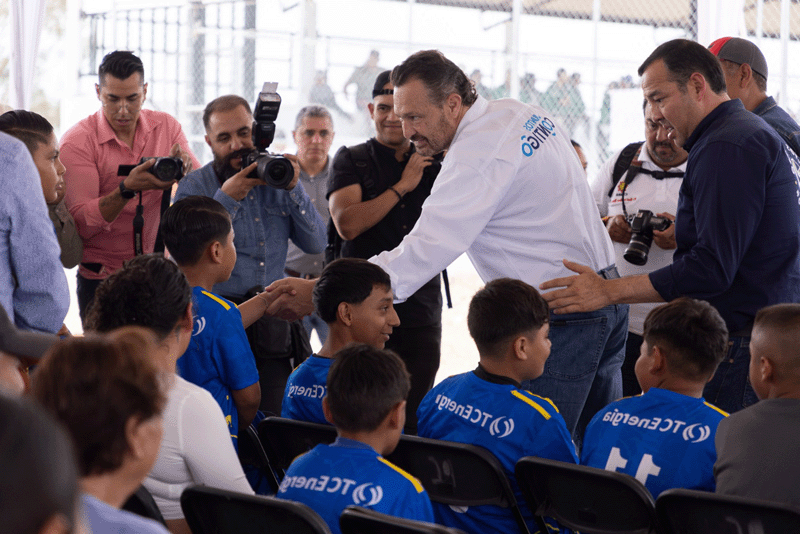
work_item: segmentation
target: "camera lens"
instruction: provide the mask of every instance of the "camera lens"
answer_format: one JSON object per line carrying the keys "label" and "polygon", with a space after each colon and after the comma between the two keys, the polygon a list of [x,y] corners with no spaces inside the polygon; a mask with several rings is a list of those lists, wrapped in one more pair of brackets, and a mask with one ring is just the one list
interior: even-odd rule
{"label": "camera lens", "polygon": [[648,256],[650,248],[653,239],[639,234],[634,234],[632,237],[628,246],[625,250],[623,256],[625,260],[632,264],[639,266],[645,265],[648,260]]}

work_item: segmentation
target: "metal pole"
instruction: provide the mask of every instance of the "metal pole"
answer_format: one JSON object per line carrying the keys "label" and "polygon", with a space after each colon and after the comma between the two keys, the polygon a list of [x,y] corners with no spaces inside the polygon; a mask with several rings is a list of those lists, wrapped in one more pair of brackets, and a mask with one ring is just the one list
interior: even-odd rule
{"label": "metal pole", "polygon": [[255,79],[256,47],[255,31],[256,27],[256,1],[245,3],[244,16],[244,24],[245,34],[243,48],[243,59],[242,93],[249,102],[254,97],[256,85]]}
{"label": "metal pole", "polygon": [[[587,145],[589,152],[586,157],[594,160],[596,167],[600,152],[597,148],[597,122],[595,118],[598,111],[598,78],[599,56],[599,24],[601,16],[601,0],[593,0],[593,9],[592,13],[593,29],[593,44],[592,75],[591,86],[592,90],[591,105],[591,111],[588,115],[588,133],[589,141]],[[591,152],[595,152],[598,156],[593,156]]]}
{"label": "metal pole", "polygon": [[203,30],[205,26],[205,7],[201,0],[194,0],[190,6],[190,34],[189,41],[191,61],[188,66],[190,82],[190,99],[192,112],[189,131],[195,138],[199,137],[200,141],[193,141],[192,150],[197,156],[204,152],[204,143],[202,142],[204,131],[201,114],[198,110],[202,109],[205,104],[205,34]]}
{"label": "metal pole", "polygon": [[522,12],[522,0],[514,0],[512,6],[511,37],[511,53],[509,69],[510,71],[510,98],[519,99],[519,82],[520,78],[518,70],[519,64],[519,51],[520,27]]}

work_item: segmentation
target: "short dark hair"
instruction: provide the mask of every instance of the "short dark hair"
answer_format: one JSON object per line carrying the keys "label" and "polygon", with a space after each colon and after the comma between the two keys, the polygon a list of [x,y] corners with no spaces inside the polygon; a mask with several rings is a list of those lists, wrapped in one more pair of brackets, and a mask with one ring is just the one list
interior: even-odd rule
{"label": "short dark hair", "polygon": [[469,107],[477,100],[477,93],[474,84],[458,66],[447,58],[439,50],[425,50],[411,55],[402,63],[392,70],[391,79],[392,84],[396,88],[416,79],[421,81],[427,89],[429,97],[435,105],[441,106],[450,94],[455,93],[461,97],[462,104]]}
{"label": "short dark hair", "polygon": [[683,91],[692,74],[699,73],[703,76],[711,89],[715,94],[720,94],[726,91],[725,78],[720,64],[716,56],[705,47],[696,42],[685,39],[675,39],[658,46],[642,64],[637,71],[640,77],[654,61],[662,60],[671,76],[671,80],[678,84],[679,88]]}
{"label": "short dark hair", "polygon": [[398,355],[389,350],[379,349],[363,344],[354,344],[341,349],[335,356],[327,377],[327,401],[333,424],[338,428],[349,432],[374,431],[397,404],[407,399],[410,388],[410,376],[403,362]]}
{"label": "short dark hair", "polygon": [[155,346],[155,339],[149,331],[139,328],[130,328],[111,336],[71,337],[55,345],[37,367],[32,385],[32,396],[62,423],[72,437],[76,450],[80,476],[98,475],[117,470],[122,464],[129,447],[126,432],[126,424],[132,417],[144,421],[162,414],[166,400],[160,372],[149,353]]}
{"label": "short dark hair", "polygon": [[11,110],[0,115],[0,131],[17,138],[24,143],[32,155],[41,145],[47,145],[49,136],[55,131],[50,122],[42,116],[36,113],[24,110]]}
{"label": "short dark hair", "polygon": [[368,298],[376,286],[391,290],[391,280],[388,274],[379,266],[360,258],[342,258],[330,263],[323,271],[316,283],[313,290],[313,302],[317,313],[322,320],[329,324],[336,322],[339,303],[359,304]]}
{"label": "short dark hair", "polygon": [[765,307],[759,310],[755,316],[754,327],[765,328],[772,328],[777,330],[792,331],[800,333],[800,304],[790,303],[783,303]]}
{"label": "short dark hair", "polygon": [[191,301],[191,286],[176,264],[166,259],[160,254],[150,254],[136,257],[126,262],[123,267],[100,283],[87,313],[86,322],[86,329],[98,332],[108,332],[124,326],[134,325],[149,328],[162,340],[175,329]]}
{"label": "short dark hair", "polygon": [[242,106],[246,109],[248,113],[252,115],[252,111],[250,105],[242,96],[232,95],[224,95],[217,98],[208,103],[204,110],[202,118],[205,129],[208,129],[211,115],[218,112],[222,112],[231,111],[241,106]]}
{"label": "short dark hair", "polygon": [[57,514],[64,516],[70,523],[74,522],[75,509],[79,494],[77,469],[71,440],[60,424],[47,412],[29,399],[13,399],[0,395],[0,486],[0,514],[2,518],[4,531],[22,534],[36,534],[41,532],[46,522]]}
{"label": "short dark hair", "polygon": [[664,352],[668,367],[672,373],[683,378],[696,381],[707,380],[714,372],[727,351],[728,331],[724,321],[716,309],[707,302],[699,300],[682,297],[654,309],[648,314],[643,326],[643,337],[650,348],[657,345]]}
{"label": "short dark hair", "polygon": [[161,220],[160,227],[166,249],[178,265],[195,265],[203,255],[207,247],[214,241],[218,241],[224,244],[232,226],[230,215],[220,202],[210,197],[200,196],[190,196],[180,200],[168,208],[164,213]]}
{"label": "short dark hair", "polygon": [[302,122],[306,117],[328,119],[330,122],[333,128],[333,119],[330,112],[325,106],[319,105],[307,105],[300,109],[296,117],[294,129],[296,130],[301,127]]}
{"label": "short dark hair", "polygon": [[501,278],[490,281],[474,295],[469,305],[467,319],[468,329],[481,355],[491,357],[500,355],[508,344],[517,336],[540,328],[549,321],[549,309],[545,300],[534,287],[517,279]]}
{"label": "short dark hair", "polygon": [[98,70],[99,80],[99,84],[103,85],[106,75],[110,75],[120,80],[125,80],[135,73],[139,73],[141,77],[141,82],[144,83],[144,68],[141,59],[129,51],[114,51],[104,56]]}

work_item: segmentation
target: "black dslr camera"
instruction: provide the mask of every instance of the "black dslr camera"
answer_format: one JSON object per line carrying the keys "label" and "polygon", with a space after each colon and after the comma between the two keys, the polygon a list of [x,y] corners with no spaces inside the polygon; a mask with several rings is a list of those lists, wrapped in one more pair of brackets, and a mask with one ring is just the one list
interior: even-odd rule
{"label": "black dslr camera", "polygon": [[648,210],[639,210],[637,214],[628,218],[632,234],[628,247],[624,250],[624,259],[630,263],[640,266],[647,264],[649,251],[652,243],[654,230],[661,231],[668,229],[672,221],[664,217],[660,217],[654,216],[652,212]]}
{"label": "black dslr camera", "polygon": [[275,124],[282,99],[276,92],[278,82],[265,82],[255,104],[254,121],[252,131],[252,137],[255,147],[255,151],[245,154],[242,158],[242,169],[257,161],[257,168],[248,177],[261,179],[271,186],[278,189],[284,189],[292,182],[294,175],[294,169],[290,161],[285,157],[265,151],[272,143],[275,132]]}
{"label": "black dslr camera", "polygon": [[[176,157],[142,157],[138,165],[155,158],[155,162],[148,171],[160,180],[164,182],[170,182],[174,180],[179,180],[184,176],[183,159]],[[118,176],[128,176],[137,165],[120,165],[118,168]]]}

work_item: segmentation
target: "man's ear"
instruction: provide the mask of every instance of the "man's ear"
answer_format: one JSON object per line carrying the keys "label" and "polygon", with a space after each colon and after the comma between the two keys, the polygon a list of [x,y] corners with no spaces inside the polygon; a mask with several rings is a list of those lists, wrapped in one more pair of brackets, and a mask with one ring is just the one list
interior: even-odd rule
{"label": "man's ear", "polygon": [[368,103],[367,107],[371,118],[374,119],[374,104],[370,102],[371,103]]}
{"label": "man's ear", "polygon": [[514,356],[517,360],[524,361],[528,359],[527,351],[530,342],[526,336],[519,336],[512,342],[512,348]]}
{"label": "man's ear", "polygon": [[403,400],[394,406],[390,412],[387,417],[388,428],[394,430],[403,428],[405,423],[406,400]]}
{"label": "man's ear", "polygon": [[96,93],[99,100],[100,98],[101,88],[99,84],[97,82],[95,85]]}
{"label": "man's ear", "polygon": [[746,87],[753,78],[753,72],[750,65],[745,63],[741,65],[737,72],[737,77],[741,88]]}
{"label": "man's ear", "polygon": [[348,327],[352,325],[353,321],[352,314],[352,310],[350,304],[345,302],[340,302],[337,308],[337,317],[342,323]]}
{"label": "man's ear", "polygon": [[687,83],[687,88],[691,97],[699,101],[708,89],[708,85],[704,76],[698,72],[694,72],[690,77]]}
{"label": "man's ear", "polygon": [[456,116],[460,112],[462,105],[462,100],[461,96],[456,93],[452,93],[445,99],[445,108],[451,116]]}
{"label": "man's ear", "polygon": [[661,374],[666,371],[667,367],[666,360],[665,356],[662,350],[658,345],[654,345],[651,349],[651,365],[649,370],[648,370],[650,374],[657,375]]}
{"label": "man's ear", "polygon": [[222,263],[223,257],[223,251],[222,253],[223,244],[219,241],[214,241],[209,245],[207,249],[210,261],[213,263],[219,264]]}
{"label": "man's ear", "polygon": [[149,84],[145,83],[143,85],[143,91],[142,104],[146,100],[148,85]]}
{"label": "man's ear", "polygon": [[761,357],[759,362],[761,377],[761,381],[766,384],[774,383],[775,377],[775,368],[774,364],[772,360],[766,357]]}
{"label": "man's ear", "polygon": [[212,147],[210,139],[207,133],[204,137],[205,141],[209,147]]}
{"label": "man's ear", "polygon": [[323,412],[325,419],[328,422],[332,425],[334,424],[331,413],[328,399],[327,394],[322,400],[322,404]]}

